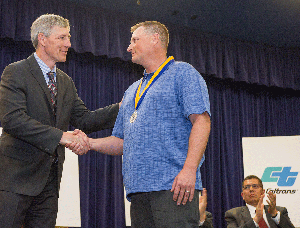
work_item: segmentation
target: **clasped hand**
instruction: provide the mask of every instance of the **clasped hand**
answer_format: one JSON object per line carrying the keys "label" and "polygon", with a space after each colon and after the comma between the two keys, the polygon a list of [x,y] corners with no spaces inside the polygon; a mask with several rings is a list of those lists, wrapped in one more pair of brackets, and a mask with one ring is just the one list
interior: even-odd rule
{"label": "clasped hand", "polygon": [[85,133],[80,130],[76,129],[72,132],[64,132],[62,137],[60,143],[61,144],[73,151],[75,154],[80,155],[86,154],[90,149],[89,139]]}

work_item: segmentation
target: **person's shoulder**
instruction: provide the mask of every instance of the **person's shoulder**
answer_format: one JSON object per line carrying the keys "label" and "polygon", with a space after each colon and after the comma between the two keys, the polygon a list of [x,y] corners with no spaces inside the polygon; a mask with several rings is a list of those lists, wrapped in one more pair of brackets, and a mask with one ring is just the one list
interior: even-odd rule
{"label": "person's shoulder", "polygon": [[192,65],[186,62],[180,61],[175,61],[173,65],[173,67],[185,69],[195,69]]}
{"label": "person's shoulder", "polygon": [[129,86],[126,91],[129,91],[134,90],[135,91],[140,83],[142,79],[140,79],[136,81]]}
{"label": "person's shoulder", "polygon": [[21,67],[23,65],[28,63],[28,60],[29,58],[25,59],[23,59],[9,64],[8,66],[12,66]]}
{"label": "person's shoulder", "polygon": [[70,78],[70,76],[66,73],[58,68],[56,68],[56,74],[59,74],[66,77]]}
{"label": "person's shoulder", "polygon": [[248,208],[245,206],[240,206],[242,207],[238,207],[232,208],[226,211],[225,214],[235,214]]}
{"label": "person's shoulder", "polygon": [[281,212],[287,211],[287,208],[282,206],[276,206],[276,209]]}
{"label": "person's shoulder", "polygon": [[176,72],[176,75],[180,75],[185,77],[186,78],[190,78],[188,77],[195,78],[201,78],[201,74],[190,64],[186,62],[179,61],[175,61],[175,62],[172,67],[172,72]]}
{"label": "person's shoulder", "polygon": [[4,68],[4,72],[11,71],[17,71],[24,70],[24,69],[28,64],[28,59],[24,59],[11,63]]}

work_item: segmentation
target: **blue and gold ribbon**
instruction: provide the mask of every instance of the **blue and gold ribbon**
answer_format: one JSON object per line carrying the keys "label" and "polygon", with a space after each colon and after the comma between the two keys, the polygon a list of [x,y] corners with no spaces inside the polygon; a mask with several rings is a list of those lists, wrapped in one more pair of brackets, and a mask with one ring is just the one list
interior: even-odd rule
{"label": "blue and gold ribbon", "polygon": [[167,68],[168,70],[169,65],[175,61],[173,56],[170,56],[155,72],[145,87],[141,94],[140,93],[142,82],[142,80],[140,83],[136,91],[135,100],[135,110],[137,110],[142,102],[146,94],[149,89],[154,83],[162,74]]}

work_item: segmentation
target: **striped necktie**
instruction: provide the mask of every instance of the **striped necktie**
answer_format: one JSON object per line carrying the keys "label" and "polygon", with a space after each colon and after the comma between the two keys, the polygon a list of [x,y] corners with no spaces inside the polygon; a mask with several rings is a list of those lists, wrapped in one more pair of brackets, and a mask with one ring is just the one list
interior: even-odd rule
{"label": "striped necktie", "polygon": [[50,91],[50,95],[53,108],[54,113],[56,113],[56,101],[57,91],[57,87],[54,77],[54,72],[50,72],[52,71],[48,72],[47,74],[49,78],[48,87]]}

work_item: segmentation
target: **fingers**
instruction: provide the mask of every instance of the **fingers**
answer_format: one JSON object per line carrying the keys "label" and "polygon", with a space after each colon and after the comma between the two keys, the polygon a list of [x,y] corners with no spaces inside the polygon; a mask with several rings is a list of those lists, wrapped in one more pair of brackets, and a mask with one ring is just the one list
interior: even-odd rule
{"label": "fingers", "polygon": [[193,199],[195,192],[195,188],[191,188],[190,192],[191,190],[189,197],[189,198],[190,203]]}
{"label": "fingers", "polygon": [[194,196],[195,190],[196,173],[195,172],[190,170],[191,169],[182,169],[179,173],[175,178],[172,187],[171,191],[174,192],[173,199],[175,201],[177,201],[177,205],[183,204],[184,205],[189,201],[187,200],[192,201]]}
{"label": "fingers", "polygon": [[265,194],[264,194],[262,195],[261,196],[259,200],[258,205],[259,206],[263,206],[263,200],[265,196]]}
{"label": "fingers", "polygon": [[183,204],[184,205],[186,204],[188,200],[191,201],[192,201],[193,197],[194,197],[195,189],[194,187],[182,186],[181,186],[177,183],[176,178],[175,180],[172,187],[171,192],[174,192],[173,196],[173,200],[176,201],[177,201],[177,205]]}
{"label": "fingers", "polygon": [[176,190],[174,191],[173,200],[176,201],[177,201],[177,205],[183,204],[184,205],[186,204],[189,199],[193,199],[194,194],[194,190],[187,190],[184,188],[181,189],[176,191]]}
{"label": "fingers", "polygon": [[67,144],[64,145],[75,153],[75,154],[80,155],[86,154],[90,149],[89,139],[86,134],[78,129],[76,129],[71,133],[71,137],[69,134],[69,139]]}
{"label": "fingers", "polygon": [[269,200],[273,202],[274,203],[276,203],[276,194],[275,194],[270,191],[269,190],[268,195]]}
{"label": "fingers", "polygon": [[73,142],[68,148],[72,150],[74,153],[78,155],[82,155],[83,154],[82,149],[83,148],[81,144],[79,143]]}
{"label": "fingers", "polygon": [[206,188],[203,188],[201,196],[203,197],[201,198],[207,199],[207,192]]}
{"label": "fingers", "polygon": [[78,129],[75,129],[73,133],[74,135],[78,136],[78,139],[82,146],[86,148],[88,150],[90,149],[89,146],[90,148],[89,143],[89,139],[85,133]]}
{"label": "fingers", "polygon": [[202,205],[206,207],[207,203],[207,191],[204,187],[201,194],[201,196],[199,196],[199,206],[203,206]]}
{"label": "fingers", "polygon": [[203,188],[201,196],[199,196],[199,208],[200,214],[201,216],[205,214],[205,212],[207,205],[207,192],[205,188]]}
{"label": "fingers", "polygon": [[252,219],[256,220],[254,221],[258,223],[263,216],[263,212],[264,208],[263,200],[265,195],[264,194],[262,195],[261,196],[258,203],[256,207],[255,217]]}
{"label": "fingers", "polygon": [[266,200],[269,205],[268,212],[273,215],[275,215],[277,213],[276,204],[276,194],[272,193],[273,192],[268,192],[268,196],[267,194],[268,200]]}

